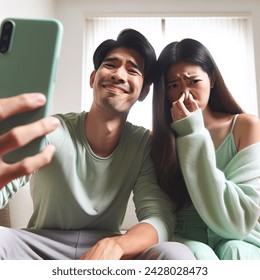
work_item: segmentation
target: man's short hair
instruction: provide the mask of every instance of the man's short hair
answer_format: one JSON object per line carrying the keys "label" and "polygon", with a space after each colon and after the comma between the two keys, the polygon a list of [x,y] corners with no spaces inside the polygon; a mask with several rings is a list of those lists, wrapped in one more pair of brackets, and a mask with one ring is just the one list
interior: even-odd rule
{"label": "man's short hair", "polygon": [[114,49],[123,47],[132,49],[138,52],[144,59],[144,86],[149,85],[153,82],[153,78],[154,66],[156,62],[156,57],[155,50],[149,42],[146,37],[139,32],[133,29],[125,29],[121,31],[116,40],[110,39],[106,40],[99,45],[94,53],[93,57],[93,61],[95,70],[97,70],[100,66],[109,52]]}

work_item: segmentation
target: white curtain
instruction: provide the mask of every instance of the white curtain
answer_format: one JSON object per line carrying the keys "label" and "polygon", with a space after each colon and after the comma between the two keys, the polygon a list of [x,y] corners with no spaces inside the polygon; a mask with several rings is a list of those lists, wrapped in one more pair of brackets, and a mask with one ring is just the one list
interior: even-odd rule
{"label": "white curtain", "polygon": [[[230,90],[236,99],[247,112],[257,115],[257,101],[252,38],[252,34],[250,28],[250,22],[248,18],[228,17],[168,17],[164,18],[156,17],[96,17],[86,19],[85,56],[85,60],[83,72],[84,78],[82,102],[82,110],[88,110],[92,100],[91,91],[88,86],[90,73],[93,71],[93,66],[92,57],[95,49],[101,42],[107,39],[115,39],[121,30],[128,28],[133,28],[145,35],[154,47],[158,56],[165,45],[173,41],[178,41],[184,38],[192,38],[201,41],[209,50],[212,54]],[[146,99],[142,102],[137,102],[131,110],[127,119],[135,124],[151,129],[152,109],[152,87]]]}

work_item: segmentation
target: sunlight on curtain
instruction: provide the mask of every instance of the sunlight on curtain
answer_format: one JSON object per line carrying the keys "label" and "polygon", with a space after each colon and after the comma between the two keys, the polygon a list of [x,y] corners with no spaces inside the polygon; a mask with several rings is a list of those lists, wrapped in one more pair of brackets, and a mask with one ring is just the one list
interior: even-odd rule
{"label": "sunlight on curtain", "polygon": [[[107,39],[115,39],[121,30],[125,28],[133,28],[145,35],[154,47],[157,55],[158,56],[165,45],[173,41],[178,41],[184,38],[192,38],[201,41],[209,50],[212,54],[223,76],[225,81],[231,92],[236,99],[247,112],[257,115],[257,100],[252,37],[248,18],[222,17],[168,17],[164,18],[156,17],[96,17],[86,19],[85,58],[85,68],[83,71],[85,77],[83,86],[82,107],[83,110],[88,110],[92,101],[92,92],[89,87],[89,77],[93,69],[92,56],[97,46],[103,41]],[[143,102],[136,102],[129,114],[128,120],[133,123],[151,129],[152,120],[152,86],[150,92]]]}

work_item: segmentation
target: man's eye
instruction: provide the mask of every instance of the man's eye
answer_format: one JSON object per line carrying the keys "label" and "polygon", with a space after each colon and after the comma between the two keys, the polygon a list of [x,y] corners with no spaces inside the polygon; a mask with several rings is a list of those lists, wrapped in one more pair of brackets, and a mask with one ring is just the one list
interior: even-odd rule
{"label": "man's eye", "polygon": [[115,65],[110,63],[106,63],[103,65],[107,68],[112,69],[110,68],[115,68]]}
{"label": "man's eye", "polygon": [[141,74],[138,70],[134,69],[129,69],[128,72],[134,75],[141,75]]}

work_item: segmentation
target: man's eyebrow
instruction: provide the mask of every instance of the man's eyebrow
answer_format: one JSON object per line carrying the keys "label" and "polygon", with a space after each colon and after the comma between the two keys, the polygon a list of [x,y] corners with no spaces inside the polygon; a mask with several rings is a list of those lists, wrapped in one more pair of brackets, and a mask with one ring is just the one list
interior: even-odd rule
{"label": "man's eyebrow", "polygon": [[114,57],[106,57],[103,62],[110,61],[114,61],[119,59],[115,57]]}
{"label": "man's eyebrow", "polygon": [[129,60],[128,63],[133,64],[131,65],[142,73],[144,72],[144,68],[138,65],[132,61]]}
{"label": "man's eyebrow", "polygon": [[[144,72],[144,71],[143,67],[140,66],[133,62],[134,61],[128,60],[127,63],[131,64],[131,65],[142,73]],[[119,58],[115,57],[108,57],[104,59],[104,62],[115,61],[119,61]]]}

